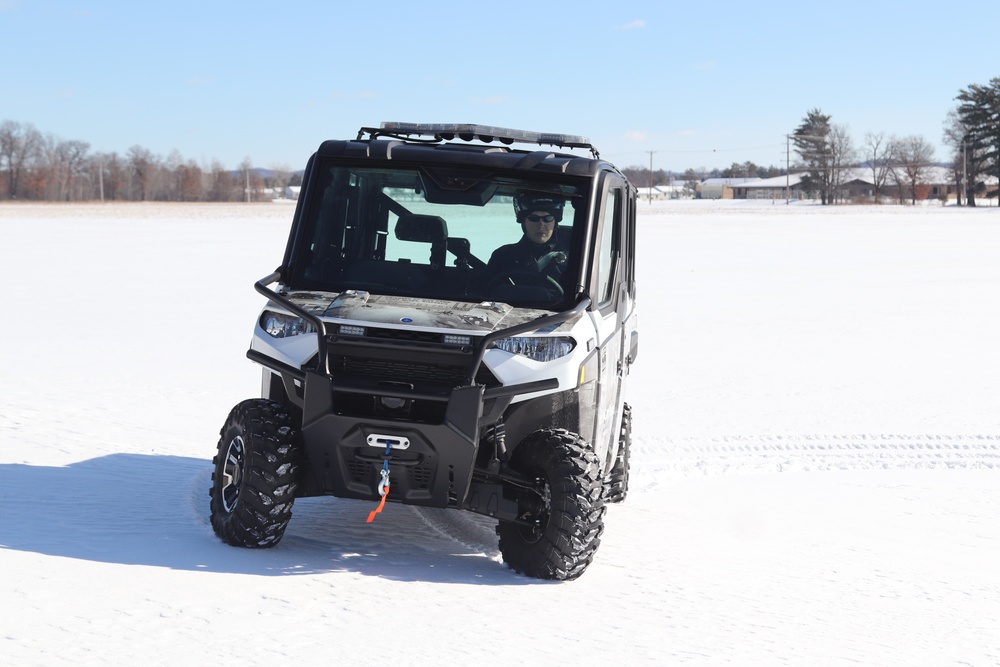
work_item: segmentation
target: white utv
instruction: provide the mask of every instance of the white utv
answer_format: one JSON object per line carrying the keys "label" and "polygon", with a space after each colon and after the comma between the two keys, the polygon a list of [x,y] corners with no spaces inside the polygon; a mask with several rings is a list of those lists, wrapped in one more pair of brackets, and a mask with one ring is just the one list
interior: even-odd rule
{"label": "white utv", "polygon": [[[579,577],[592,562],[603,532],[606,504],[624,500],[628,487],[631,414],[623,393],[638,348],[635,285],[635,188],[582,137],[470,125],[387,123],[361,129],[356,140],[325,141],[308,162],[281,266],[255,286],[269,300],[258,318],[247,357],[263,367],[262,397],[239,403],[222,427],[210,493],[211,524],[218,537],[233,546],[272,547],[282,539],[295,498],[326,495],[379,502],[369,520],[389,502],[470,511],[496,518],[502,559],[515,571],[532,577],[564,580]],[[529,237],[538,227],[552,230],[539,249]],[[519,151],[513,144],[531,144],[538,148]]]}

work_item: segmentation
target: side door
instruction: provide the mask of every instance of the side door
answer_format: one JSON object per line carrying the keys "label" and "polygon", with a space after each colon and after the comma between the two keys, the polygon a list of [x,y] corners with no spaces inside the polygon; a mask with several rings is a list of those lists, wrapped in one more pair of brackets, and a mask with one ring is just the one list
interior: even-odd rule
{"label": "side door", "polygon": [[618,174],[609,171],[604,177],[600,198],[598,223],[595,237],[594,260],[591,275],[591,294],[595,305],[590,312],[598,336],[600,357],[594,441],[595,451],[602,461],[604,470],[609,470],[617,454],[620,427],[624,402],[624,386],[631,360],[635,326],[634,313],[634,199],[628,183]]}

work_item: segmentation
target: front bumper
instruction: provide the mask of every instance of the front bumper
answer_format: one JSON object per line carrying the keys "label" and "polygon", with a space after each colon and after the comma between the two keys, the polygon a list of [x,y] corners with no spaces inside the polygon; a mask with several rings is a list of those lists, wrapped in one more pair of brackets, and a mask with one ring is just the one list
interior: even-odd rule
{"label": "front bumper", "polygon": [[[338,386],[331,377],[307,371],[305,382],[302,436],[312,478],[306,486],[320,493],[349,498],[376,499],[384,461],[388,459],[392,499],[409,504],[443,507],[461,507],[468,492],[477,455],[485,389],[480,384],[452,389],[441,423],[424,423],[370,416],[362,418],[339,409],[334,398],[349,392],[349,387]],[[372,441],[383,442],[386,437],[407,440],[408,446],[404,449],[372,445]],[[370,396],[369,400],[378,401],[383,397]]]}

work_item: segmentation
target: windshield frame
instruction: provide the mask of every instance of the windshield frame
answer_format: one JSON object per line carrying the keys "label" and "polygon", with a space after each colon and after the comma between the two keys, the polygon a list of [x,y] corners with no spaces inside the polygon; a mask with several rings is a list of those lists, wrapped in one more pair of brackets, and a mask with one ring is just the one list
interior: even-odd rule
{"label": "windshield frame", "polygon": [[[488,166],[433,164],[315,157],[296,217],[286,263],[287,285],[290,289],[339,293],[351,289],[392,296],[469,302],[502,301],[512,306],[560,310],[571,306],[584,289],[585,277],[581,268],[592,227],[593,179],[567,174],[548,174]],[[494,249],[524,241],[511,196],[521,192],[553,193],[565,198],[561,221],[557,221],[551,248],[560,263],[556,287],[521,270],[507,281],[531,283],[502,290],[493,284],[495,268],[488,266]],[[422,245],[432,255],[425,260],[407,252]],[[361,273],[360,265],[367,261],[379,279]],[[442,246],[438,223],[446,230]],[[406,232],[398,224],[405,217]]]}

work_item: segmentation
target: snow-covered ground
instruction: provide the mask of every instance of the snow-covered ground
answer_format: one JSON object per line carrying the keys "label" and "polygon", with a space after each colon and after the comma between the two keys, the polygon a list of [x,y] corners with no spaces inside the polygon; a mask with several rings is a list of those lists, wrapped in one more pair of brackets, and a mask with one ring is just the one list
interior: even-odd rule
{"label": "snow-covered ground", "polygon": [[334,499],[299,500],[284,541],[273,550],[238,550],[218,542],[207,521],[210,462],[222,422],[231,405],[258,392],[259,370],[243,357],[261,300],[251,285],[278,265],[293,207],[285,205],[0,205],[0,263],[7,275],[0,341],[0,661],[5,665],[115,665],[456,664],[588,664],[998,665],[1000,657],[1000,211],[934,207],[833,207],[735,202],[643,202],[640,207],[641,346],[629,388],[635,421],[632,490],[626,503],[609,508],[602,545],[588,573],[572,583],[539,582],[515,575],[501,563],[489,523],[469,514],[389,505],[373,524],[364,523],[372,504]]}

